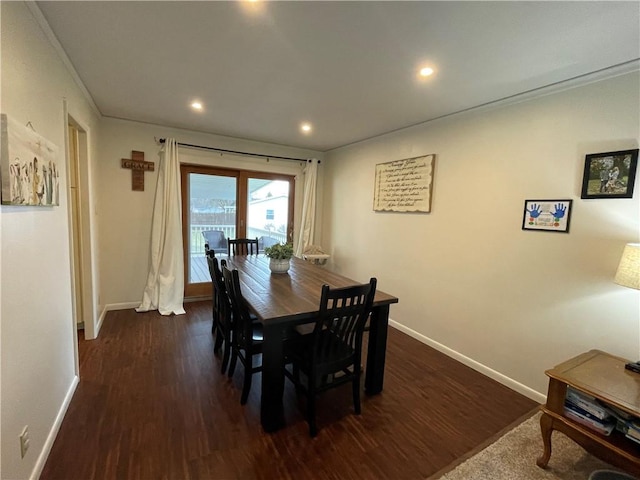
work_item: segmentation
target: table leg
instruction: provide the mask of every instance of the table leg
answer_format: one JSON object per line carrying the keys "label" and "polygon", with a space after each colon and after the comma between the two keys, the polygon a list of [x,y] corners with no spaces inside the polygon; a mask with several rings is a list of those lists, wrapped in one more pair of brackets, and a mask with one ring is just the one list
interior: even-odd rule
{"label": "table leg", "polygon": [[261,418],[261,422],[263,427],[266,432],[272,432],[281,428],[284,424],[283,402],[284,382],[284,360],[283,347],[284,331],[279,325],[264,325],[263,335],[264,335],[262,362]]}
{"label": "table leg", "polygon": [[367,363],[365,381],[365,392],[370,395],[376,394],[381,392],[383,387],[388,325],[389,305],[384,305],[373,308],[370,321],[370,326],[367,355]]}
{"label": "table leg", "polygon": [[541,431],[544,449],[542,454],[537,460],[537,465],[542,468],[546,468],[551,456],[551,438],[553,430],[553,418],[545,413],[542,413],[540,420]]}

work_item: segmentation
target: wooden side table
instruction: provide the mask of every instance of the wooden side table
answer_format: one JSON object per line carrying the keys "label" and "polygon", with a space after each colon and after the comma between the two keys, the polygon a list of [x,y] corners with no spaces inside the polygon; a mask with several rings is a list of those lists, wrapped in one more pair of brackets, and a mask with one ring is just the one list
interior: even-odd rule
{"label": "wooden side table", "polygon": [[542,415],[540,420],[544,451],[537,461],[538,466],[545,469],[551,456],[551,435],[554,430],[561,431],[589,452],[600,459],[640,477],[640,445],[627,438],[620,432],[615,430],[609,436],[603,435],[564,416],[564,403],[568,385],[578,390],[640,418],[640,374],[625,370],[624,365],[629,361],[598,350],[591,350],[561,364],[545,372],[549,379],[547,402],[542,408]]}

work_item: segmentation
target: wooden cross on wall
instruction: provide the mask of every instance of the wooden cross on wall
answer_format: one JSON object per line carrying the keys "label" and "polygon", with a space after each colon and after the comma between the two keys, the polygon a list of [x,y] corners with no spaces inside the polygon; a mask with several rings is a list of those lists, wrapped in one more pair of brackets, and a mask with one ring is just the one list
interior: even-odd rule
{"label": "wooden cross on wall", "polygon": [[144,152],[138,151],[132,151],[131,159],[121,159],[121,164],[122,168],[127,168],[132,170],[132,191],[144,191],[144,171],[154,171],[155,162],[144,161]]}

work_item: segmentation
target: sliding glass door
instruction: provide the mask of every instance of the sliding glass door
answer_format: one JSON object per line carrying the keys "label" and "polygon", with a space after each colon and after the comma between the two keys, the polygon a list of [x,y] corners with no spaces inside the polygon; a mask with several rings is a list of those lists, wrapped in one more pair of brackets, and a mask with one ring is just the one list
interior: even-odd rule
{"label": "sliding glass door", "polygon": [[292,216],[289,212],[291,206],[292,196],[289,195],[290,181],[284,180],[276,180],[254,177],[247,178],[247,206],[246,210],[247,220],[247,227],[246,234],[247,238],[259,238],[260,250],[275,243],[285,243],[291,241],[292,229],[290,223]]}
{"label": "sliding glass door", "polygon": [[185,297],[207,295],[211,293],[211,281],[205,256],[205,243],[220,256],[227,253],[227,238],[258,238],[260,251],[265,247],[280,242],[291,242],[293,237],[294,177],[263,172],[254,172],[187,165],[181,165],[185,284]]}

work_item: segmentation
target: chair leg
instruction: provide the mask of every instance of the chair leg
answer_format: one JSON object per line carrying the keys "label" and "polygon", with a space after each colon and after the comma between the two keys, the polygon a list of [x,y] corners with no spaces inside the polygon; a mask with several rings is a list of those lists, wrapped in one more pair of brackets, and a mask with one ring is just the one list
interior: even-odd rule
{"label": "chair leg", "polygon": [[212,324],[211,333],[214,334],[215,334],[217,327],[216,316],[217,318],[217,312],[215,311],[215,307],[213,307],[212,310]]}
{"label": "chair leg", "polygon": [[316,421],[316,380],[315,375],[310,372],[308,377],[307,396],[307,421],[309,425],[309,432],[311,437],[316,437],[318,432]]}
{"label": "chair leg", "polygon": [[226,334],[224,340],[224,351],[221,369],[221,373],[224,374],[227,369],[227,365],[228,366],[231,353],[231,342],[228,334]]}
{"label": "chair leg", "polygon": [[315,403],[316,397],[315,399],[315,392],[313,395],[309,394],[307,401],[307,419],[309,426],[309,432],[311,437],[316,437],[318,432],[316,421]]}
{"label": "chair leg", "polygon": [[229,366],[228,373],[229,378],[233,377],[237,363],[238,353],[236,348],[230,348],[231,350],[231,354]]}
{"label": "chair leg", "polygon": [[303,392],[300,382],[301,382],[300,377],[300,369],[299,367],[295,362],[292,367],[292,373],[294,381],[294,385],[296,392],[297,395],[299,395]]}
{"label": "chair leg", "polygon": [[219,352],[224,340],[220,328],[216,327],[214,347],[214,353],[218,353]]}
{"label": "chair leg", "polygon": [[252,356],[247,356],[245,362],[244,369],[245,367],[244,375],[243,388],[241,398],[241,405],[245,405],[248,399],[248,396],[251,388],[252,378],[252,366],[251,364],[252,360]]}
{"label": "chair leg", "polygon": [[[360,374],[358,373],[355,377],[352,383],[353,393],[354,410],[356,415],[358,415],[361,413],[360,392]],[[357,366],[353,366],[356,368],[357,370]]]}

